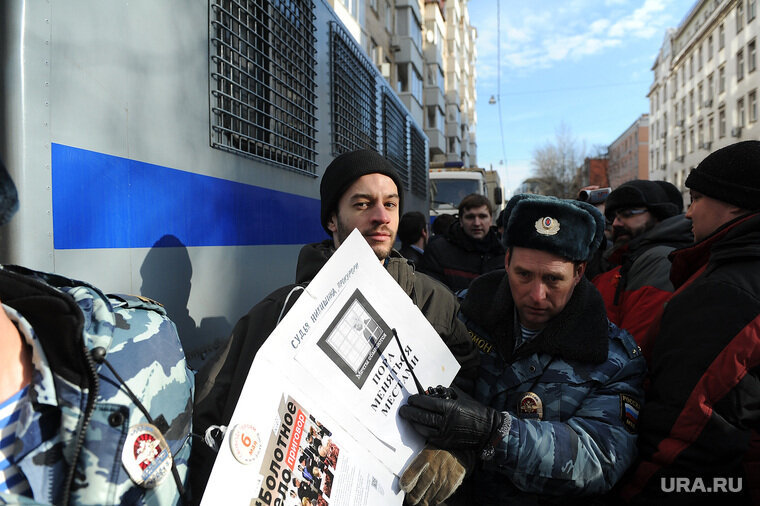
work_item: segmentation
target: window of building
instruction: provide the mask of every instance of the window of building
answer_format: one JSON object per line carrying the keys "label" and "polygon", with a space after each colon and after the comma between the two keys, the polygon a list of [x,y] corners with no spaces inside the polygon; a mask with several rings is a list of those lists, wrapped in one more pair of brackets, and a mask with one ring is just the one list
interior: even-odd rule
{"label": "window of building", "polygon": [[357,14],[357,5],[356,0],[342,0],[343,5],[352,17],[356,18]]}
{"label": "window of building", "polygon": [[725,66],[721,66],[719,69],[718,84],[718,92],[720,93],[724,93],[726,88],[725,70]]}
{"label": "window of building", "polygon": [[758,111],[757,90],[754,90],[748,93],[748,102],[749,122],[753,123],[757,122],[758,118]]}
{"label": "window of building", "polygon": [[743,48],[737,52],[736,68],[737,76],[737,81],[741,81],[744,77],[744,53]]}
{"label": "window of building", "polygon": [[703,53],[703,47],[701,43],[698,49],[697,58],[698,71],[702,69]]}
{"label": "window of building", "polygon": [[684,131],[681,136],[681,145],[682,147],[681,156],[685,156],[687,148],[686,139],[686,132]]}
{"label": "window of building", "polygon": [[714,93],[713,73],[712,73],[708,75],[707,80],[707,94],[706,99],[710,99],[713,97]]}
{"label": "window of building", "polygon": [[697,106],[698,110],[701,110],[703,105],[703,84],[701,80],[698,85],[697,102]]}
{"label": "window of building", "polygon": [[704,135],[704,126],[703,121],[699,121],[698,126],[698,142],[700,147],[704,145],[705,140]]}
{"label": "window of building", "polygon": [[712,142],[714,139],[714,117],[711,115],[708,119],[708,129],[707,136],[709,141]]}
{"label": "window of building", "polygon": [[712,34],[708,37],[707,54],[707,59],[709,62],[712,58],[713,56],[713,38]]}
{"label": "window of building", "polygon": [[679,156],[679,139],[676,137],[674,140],[674,156]]}
{"label": "window of building", "polygon": [[685,71],[686,67],[685,63],[681,68],[681,86],[682,88],[685,87],[686,75]]}
{"label": "window of building", "polygon": [[385,5],[385,28],[387,32],[392,33],[393,31],[393,11],[390,0],[386,0]]}
{"label": "window of building", "polygon": [[685,121],[686,113],[686,97],[683,97],[681,103],[681,120],[684,121]]}
{"label": "window of building", "polygon": [[689,77],[692,78],[694,77],[694,55],[692,54],[689,59]]}
{"label": "window of building", "polygon": [[757,0],[748,0],[747,3],[747,18],[748,22],[753,20],[756,16],[757,6]]}
{"label": "window of building", "polygon": [[370,0],[370,6],[376,13],[378,10],[378,5],[377,0]]}
{"label": "window of building", "polygon": [[744,24],[744,4],[742,0],[737,3],[736,12],[736,32],[738,33],[742,31]]}
{"label": "window of building", "polygon": [[748,43],[747,50],[748,56],[747,60],[748,66],[748,70],[750,73],[756,70],[757,66],[756,59],[757,59],[756,40],[754,39]]}
{"label": "window of building", "polygon": [[719,138],[724,138],[726,135],[726,117],[725,108],[720,108],[718,114],[718,134]]}
{"label": "window of building", "polygon": [[737,126],[741,127],[745,127],[745,103],[743,97],[737,100]]}
{"label": "window of building", "polygon": [[724,48],[725,46],[725,29],[724,24],[719,25],[718,44],[718,48],[719,50]]}
{"label": "window of building", "polygon": [[689,116],[693,116],[695,111],[694,98],[694,91],[692,88],[689,93]]}
{"label": "window of building", "polygon": [[695,149],[695,135],[694,128],[692,127],[689,132],[689,153],[693,153]]}

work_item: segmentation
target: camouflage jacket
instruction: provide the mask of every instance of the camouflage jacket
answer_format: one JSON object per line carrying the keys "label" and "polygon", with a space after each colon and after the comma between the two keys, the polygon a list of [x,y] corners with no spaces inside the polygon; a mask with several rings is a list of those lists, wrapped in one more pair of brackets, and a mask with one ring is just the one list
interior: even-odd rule
{"label": "camouflage jacket", "polygon": [[582,279],[565,308],[535,337],[515,350],[515,335],[519,328],[505,272],[501,270],[485,275],[473,282],[462,303],[460,316],[468,327],[481,355],[480,371],[475,390],[477,401],[511,415],[511,428],[496,446],[495,458],[481,464],[468,479],[476,504],[529,504],[548,501],[546,496],[557,496],[561,502],[567,502],[567,495],[601,494],[610,490],[636,458],[636,436],[637,416],[643,400],[642,382],[647,368],[640,350],[631,336],[608,321],[600,295],[588,280]]}
{"label": "camouflage jacket", "polygon": [[[35,272],[22,267],[0,267],[0,300],[31,349],[34,372],[27,402],[23,404],[17,427],[14,460],[30,485],[33,499],[0,493],[0,503],[111,504],[172,504],[180,501],[179,483],[184,482],[190,450],[191,415],[194,385],[174,326],[158,303],[135,297],[105,296],[92,286],[55,275]],[[159,482],[153,489],[140,486],[135,480],[149,484],[156,477]],[[147,426],[148,420],[142,409],[146,411],[160,433]],[[167,445],[176,467],[172,470]]]}

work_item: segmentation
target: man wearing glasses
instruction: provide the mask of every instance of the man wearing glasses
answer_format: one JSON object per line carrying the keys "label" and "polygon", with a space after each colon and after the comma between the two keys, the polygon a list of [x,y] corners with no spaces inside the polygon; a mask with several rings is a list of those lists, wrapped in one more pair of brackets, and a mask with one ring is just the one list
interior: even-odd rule
{"label": "man wearing glasses", "polygon": [[608,221],[612,226],[613,249],[608,258],[609,264],[616,267],[595,277],[593,282],[602,294],[609,319],[618,326],[629,331],[648,357],[648,344],[645,339],[653,316],[674,291],[669,276],[671,264],[668,255],[674,249],[692,244],[691,222],[682,214],[683,204],[681,193],[674,185],[665,181],[632,180],[623,184],[610,193],[606,201],[605,213]]}
{"label": "man wearing glasses", "polygon": [[[507,251],[504,270],[495,271],[473,280],[461,306],[461,315],[480,351],[480,365],[473,398],[452,389],[434,389],[426,395],[412,395],[399,412],[429,443],[399,478],[410,504],[438,504],[462,485],[452,504],[519,504],[570,503],[568,496],[604,494],[612,488],[636,456],[637,415],[643,399],[642,384],[646,365],[631,335],[608,321],[600,294],[584,276],[587,261],[599,245],[604,232],[604,219],[597,209],[585,202],[524,194],[513,197],[506,207],[507,219],[503,242]],[[466,470],[469,478],[462,482]]]}

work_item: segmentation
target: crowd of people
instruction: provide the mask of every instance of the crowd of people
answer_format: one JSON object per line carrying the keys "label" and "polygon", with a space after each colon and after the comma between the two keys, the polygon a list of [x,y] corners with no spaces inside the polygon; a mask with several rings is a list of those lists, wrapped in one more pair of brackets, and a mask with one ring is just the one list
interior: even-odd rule
{"label": "crowd of people", "polygon": [[[0,352],[0,503],[109,504],[200,502],[224,428],[228,424],[257,351],[316,274],[354,229],[358,229],[383,265],[429,321],[462,367],[453,384],[410,396],[398,413],[428,442],[398,478],[408,504],[678,504],[760,504],[760,141],[743,141],[715,151],[694,168],[685,181],[690,201],[685,214],[682,193],[667,181],[632,180],[613,189],[603,204],[529,194],[515,195],[496,219],[490,201],[477,194],[462,199],[457,217],[437,218],[430,229],[423,213],[403,213],[403,188],[397,172],[385,158],[370,149],[341,154],[326,167],[320,183],[321,222],[328,239],[302,247],[296,268],[296,281],[266,296],[237,323],[225,348],[194,375],[187,366],[175,328],[160,304],[141,297],[105,295],[89,284],[18,267],[0,266]],[[287,494],[293,504],[326,505],[340,453],[328,431],[315,421],[309,426]],[[7,222],[18,207],[15,188],[5,168],[0,165],[0,225]],[[393,248],[398,233],[403,255]]]}

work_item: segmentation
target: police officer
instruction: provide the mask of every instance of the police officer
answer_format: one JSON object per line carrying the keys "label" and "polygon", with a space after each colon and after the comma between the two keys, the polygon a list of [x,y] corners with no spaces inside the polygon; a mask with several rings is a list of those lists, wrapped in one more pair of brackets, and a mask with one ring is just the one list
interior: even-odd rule
{"label": "police officer", "polygon": [[[190,447],[193,383],[175,328],[160,305],[150,300],[127,296],[104,296],[98,289],[85,283],[16,266],[0,266],[0,358],[0,503],[89,504],[175,504],[183,497]],[[4,167],[0,163],[0,224],[5,223],[17,208],[17,193]]]}
{"label": "police officer", "polygon": [[480,351],[481,362],[473,399],[452,389],[436,389],[429,395],[412,395],[400,412],[430,444],[410,464],[399,480],[411,504],[434,504],[442,501],[459,487],[466,472],[470,475],[464,487],[467,504],[520,504],[532,497],[602,494],[611,489],[635,457],[637,416],[641,403],[645,362],[632,336],[608,321],[600,294],[584,276],[586,261],[600,244],[605,221],[596,209],[584,202],[529,195],[516,195],[507,205],[508,218],[504,238],[506,270],[494,271],[475,280],[465,296],[460,313]]}

